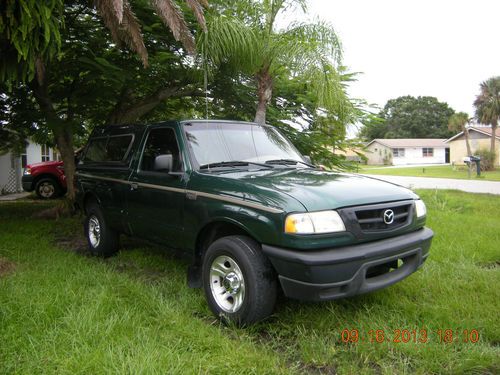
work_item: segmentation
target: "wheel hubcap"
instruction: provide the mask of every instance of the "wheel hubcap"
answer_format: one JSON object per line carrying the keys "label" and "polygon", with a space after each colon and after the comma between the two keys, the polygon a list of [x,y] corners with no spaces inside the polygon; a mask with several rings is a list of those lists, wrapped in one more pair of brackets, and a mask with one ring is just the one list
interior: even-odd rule
{"label": "wheel hubcap", "polygon": [[245,284],[242,272],[237,263],[230,256],[219,256],[212,262],[210,270],[210,283],[212,295],[214,298],[218,306],[224,311],[230,313],[235,313],[240,309],[243,303],[245,295]]}
{"label": "wheel hubcap", "polygon": [[96,216],[92,215],[89,219],[88,232],[88,236],[90,243],[93,248],[95,248],[99,245],[100,241],[100,225],[99,221]]}
{"label": "wheel hubcap", "polygon": [[53,195],[55,190],[53,185],[52,184],[48,182],[45,182],[41,184],[39,188],[40,195],[41,195],[46,198],[50,198]]}

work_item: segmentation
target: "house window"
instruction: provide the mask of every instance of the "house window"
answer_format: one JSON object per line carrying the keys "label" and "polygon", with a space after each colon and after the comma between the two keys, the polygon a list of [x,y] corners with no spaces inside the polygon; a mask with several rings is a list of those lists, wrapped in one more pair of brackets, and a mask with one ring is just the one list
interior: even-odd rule
{"label": "house window", "polygon": [[41,148],[41,161],[43,162],[50,161],[50,148],[46,145],[42,145]]}
{"label": "house window", "polygon": [[392,150],[394,158],[395,157],[404,157],[405,155],[405,149],[403,148],[393,148]]}
{"label": "house window", "polygon": [[433,157],[433,148],[423,148],[422,150],[423,154],[422,153],[423,157]]}

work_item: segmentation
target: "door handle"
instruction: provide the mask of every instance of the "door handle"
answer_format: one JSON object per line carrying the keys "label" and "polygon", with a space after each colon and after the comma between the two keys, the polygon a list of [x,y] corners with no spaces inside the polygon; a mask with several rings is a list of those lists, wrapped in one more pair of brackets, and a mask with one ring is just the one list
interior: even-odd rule
{"label": "door handle", "polygon": [[139,186],[138,183],[131,183],[130,186],[130,190],[132,191],[137,190]]}

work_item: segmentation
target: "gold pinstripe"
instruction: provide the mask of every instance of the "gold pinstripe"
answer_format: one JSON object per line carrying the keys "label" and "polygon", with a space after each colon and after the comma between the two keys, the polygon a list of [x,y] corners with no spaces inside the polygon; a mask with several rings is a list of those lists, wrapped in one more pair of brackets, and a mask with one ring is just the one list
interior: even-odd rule
{"label": "gold pinstripe", "polygon": [[77,172],[77,175],[83,177],[125,184],[129,185],[136,184],[141,187],[187,194],[191,194],[211,199],[223,201],[256,209],[272,213],[281,213],[284,211],[279,208],[271,207],[237,198],[222,195],[218,195],[204,192],[170,187],[160,185],[137,182],[93,175]]}

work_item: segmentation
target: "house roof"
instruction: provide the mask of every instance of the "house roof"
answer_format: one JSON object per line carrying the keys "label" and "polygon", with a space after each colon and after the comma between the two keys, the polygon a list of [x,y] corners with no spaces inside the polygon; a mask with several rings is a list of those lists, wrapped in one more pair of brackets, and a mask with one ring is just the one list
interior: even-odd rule
{"label": "house roof", "polygon": [[412,138],[410,139],[374,139],[365,146],[368,146],[374,142],[376,142],[390,148],[426,147],[445,147],[444,143],[445,139],[431,139]]}
{"label": "house roof", "polygon": [[[469,127],[469,132],[471,131],[475,131],[482,134],[486,135],[491,138],[492,132],[492,128],[490,127]],[[463,135],[463,131],[446,140],[445,143],[446,143],[450,142]],[[500,128],[497,128],[495,134],[495,138],[500,140]]]}

